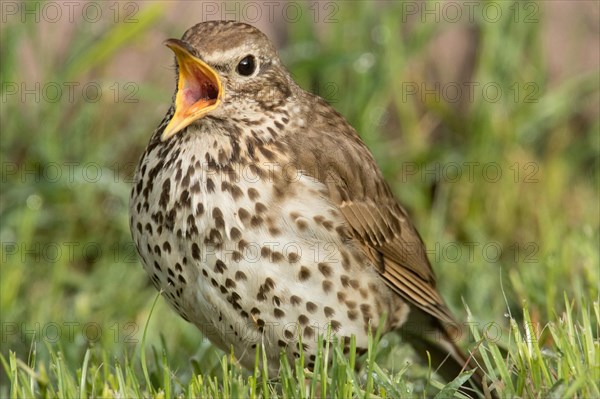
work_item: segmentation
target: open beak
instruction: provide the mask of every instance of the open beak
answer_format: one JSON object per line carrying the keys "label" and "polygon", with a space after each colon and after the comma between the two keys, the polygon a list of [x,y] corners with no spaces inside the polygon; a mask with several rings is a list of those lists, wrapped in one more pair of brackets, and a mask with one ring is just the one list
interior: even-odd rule
{"label": "open beak", "polygon": [[179,68],[179,75],[175,106],[175,113],[171,120],[162,133],[161,140],[164,141],[217,107],[222,97],[222,88],[220,80],[216,72],[202,60],[192,55],[183,41],[176,39],[169,39],[164,42],[175,54]]}

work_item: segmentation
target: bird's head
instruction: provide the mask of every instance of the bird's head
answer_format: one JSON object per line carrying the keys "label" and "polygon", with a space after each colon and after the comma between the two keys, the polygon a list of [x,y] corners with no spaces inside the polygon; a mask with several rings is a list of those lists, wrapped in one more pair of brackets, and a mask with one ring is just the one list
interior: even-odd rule
{"label": "bird's head", "polygon": [[257,117],[284,104],[291,95],[291,86],[293,82],[283,66],[273,45],[263,33],[252,26],[243,23],[231,21],[211,21],[198,24],[187,30],[181,39],[168,39],[165,43],[175,54],[177,65],[177,89],[175,97],[175,113],[161,135],[161,140],[166,140],[194,123],[201,123],[204,117],[223,118],[235,117],[240,119]]}

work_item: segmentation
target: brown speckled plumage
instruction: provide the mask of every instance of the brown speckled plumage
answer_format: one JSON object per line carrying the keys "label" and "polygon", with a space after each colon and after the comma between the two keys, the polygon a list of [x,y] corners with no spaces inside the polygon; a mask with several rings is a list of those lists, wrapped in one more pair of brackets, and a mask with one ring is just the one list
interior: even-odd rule
{"label": "brown speckled plumage", "polygon": [[[387,314],[385,332],[413,324],[403,334],[411,340],[427,341],[424,331],[441,331],[430,348],[433,357],[452,354],[440,371],[450,377],[459,372],[466,359],[448,338],[443,325],[455,322],[436,288],[434,274],[425,254],[423,243],[404,209],[397,202],[368,149],[345,119],[322,99],[299,88],[282,65],[273,46],[264,34],[247,24],[220,21],[197,24],[184,34],[181,47],[216,70],[223,88],[218,106],[165,140],[162,134],[176,112],[173,105],[155,132],[139,164],[131,198],[131,230],[143,264],[154,284],[182,317],[197,326],[215,344],[227,351],[232,346],[236,357],[247,367],[253,367],[255,345],[264,343],[271,372],[276,374],[281,349],[292,359],[299,356],[298,337],[300,333],[310,367],[316,351],[317,334],[326,332],[328,326],[349,345],[350,335],[356,335],[359,352],[366,350],[368,329],[377,327],[383,314]],[[252,76],[240,76],[235,70],[242,57],[253,55],[258,66]]]}

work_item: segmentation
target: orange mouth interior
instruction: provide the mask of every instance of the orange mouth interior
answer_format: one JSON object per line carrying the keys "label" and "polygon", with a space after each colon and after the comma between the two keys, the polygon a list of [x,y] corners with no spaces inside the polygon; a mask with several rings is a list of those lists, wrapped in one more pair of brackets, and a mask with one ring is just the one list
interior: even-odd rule
{"label": "orange mouth interior", "polygon": [[220,102],[222,95],[222,88],[220,79],[214,69],[191,53],[186,43],[176,39],[169,39],[165,43],[175,54],[179,68],[178,87],[175,104],[175,112],[171,120],[163,132],[161,139],[166,140],[216,108]]}

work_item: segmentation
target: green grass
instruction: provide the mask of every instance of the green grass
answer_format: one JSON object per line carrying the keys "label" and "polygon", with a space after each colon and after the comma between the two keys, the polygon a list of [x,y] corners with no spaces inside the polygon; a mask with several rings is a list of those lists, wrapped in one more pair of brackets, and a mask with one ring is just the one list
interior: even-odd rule
{"label": "green grass", "polygon": [[[471,373],[465,373],[446,385],[434,380],[424,391],[405,377],[408,367],[395,371],[385,370],[378,365],[380,339],[372,338],[363,366],[356,372],[356,345],[352,340],[350,354],[344,355],[343,346],[335,340],[331,345],[322,345],[320,338],[315,370],[311,373],[305,369],[303,355],[293,365],[282,355],[280,376],[274,380],[267,380],[267,370],[262,370],[260,365],[261,349],[257,349],[255,367],[252,372],[245,371],[238,365],[232,355],[223,354],[214,364],[220,371],[214,375],[203,372],[198,363],[194,362],[194,375],[183,381],[172,367],[164,347],[161,354],[156,347],[152,348],[153,360],[147,360],[145,342],[141,346],[141,355],[110,359],[106,351],[100,348],[88,348],[81,363],[67,363],[60,349],[48,345],[49,365],[37,361],[37,348],[33,346],[27,363],[11,351],[6,359],[3,354],[0,359],[10,379],[10,397],[196,397],[301,398],[334,397],[409,398],[431,394],[439,388],[436,398],[451,397]],[[471,331],[478,344],[483,363],[490,372],[489,377],[503,397],[598,397],[600,390],[598,382],[600,353],[597,340],[592,332],[596,327],[591,322],[600,316],[598,302],[573,317],[571,304],[566,300],[567,311],[548,324],[541,331],[539,324],[533,323],[526,307],[522,326],[511,318],[510,351],[505,357],[496,340],[484,335],[475,327]],[[552,338],[553,345],[543,345],[547,338]]]}
{"label": "green grass", "polygon": [[[364,2],[340,3],[335,23],[322,23],[316,31],[308,10],[300,21],[286,25],[287,39],[280,50],[284,61],[300,85],[327,98],[355,126],[375,156],[400,201],[405,204],[429,248],[440,290],[465,327],[464,347],[477,353],[501,397],[600,397],[599,222],[600,86],[599,69],[558,79],[552,75],[546,52],[541,35],[551,23],[540,4],[534,24],[510,15],[511,2],[501,2],[504,12],[500,21],[491,24],[480,16],[467,28],[466,23],[437,23],[431,18],[403,24],[403,3],[389,3],[383,13]],[[259,369],[243,371],[230,356],[212,347],[194,327],[179,319],[157,295],[137,260],[128,227],[127,205],[132,169],[171,98],[175,83],[161,84],[174,76],[166,48],[133,66],[135,74],[122,72],[132,67],[126,55],[147,50],[147,42],[181,36],[184,28],[162,17],[169,3],[150,3],[140,8],[134,24],[114,23],[108,17],[95,24],[77,20],[74,36],[55,37],[29,17],[25,23],[12,19],[1,26],[0,75],[2,86],[0,109],[2,184],[0,203],[0,308],[1,338],[0,397],[327,397],[452,397],[457,384],[440,381],[393,333],[375,341],[356,372],[354,356],[344,357],[335,344],[326,349],[315,373],[304,372],[301,359],[294,364],[283,363],[280,378],[271,382]],[[104,94],[98,102],[83,99],[52,101],[8,94],[12,84],[35,83],[96,82]],[[473,35],[475,52],[440,65],[430,47],[456,28]],[[445,95],[426,95],[422,90],[434,88],[434,81],[445,83],[468,81],[501,88],[503,97],[494,103],[479,89],[455,102]],[[461,80],[450,72],[453,64],[462,65]],[[137,102],[125,101],[128,94]]]}

